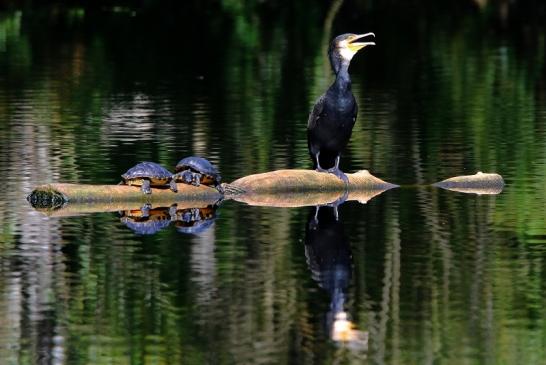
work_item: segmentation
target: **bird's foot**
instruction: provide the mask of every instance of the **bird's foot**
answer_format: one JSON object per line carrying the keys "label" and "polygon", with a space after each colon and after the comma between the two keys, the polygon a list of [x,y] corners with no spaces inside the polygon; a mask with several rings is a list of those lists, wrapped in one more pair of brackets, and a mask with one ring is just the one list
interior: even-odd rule
{"label": "bird's foot", "polygon": [[334,175],[340,179],[347,185],[349,184],[349,180],[345,173],[343,173],[339,168],[334,167],[325,171]]}
{"label": "bird's foot", "polygon": [[335,220],[338,221],[339,219],[338,207],[344,203],[345,203],[348,198],[348,192],[349,191],[345,190],[342,196],[335,200],[334,202],[326,204],[326,206],[331,207],[333,208],[334,212]]}
{"label": "bird's foot", "polygon": [[309,229],[311,230],[315,230],[317,229],[319,225],[318,214],[320,209],[320,205],[319,205],[315,207],[315,214],[313,218],[313,219],[310,220],[309,225]]}

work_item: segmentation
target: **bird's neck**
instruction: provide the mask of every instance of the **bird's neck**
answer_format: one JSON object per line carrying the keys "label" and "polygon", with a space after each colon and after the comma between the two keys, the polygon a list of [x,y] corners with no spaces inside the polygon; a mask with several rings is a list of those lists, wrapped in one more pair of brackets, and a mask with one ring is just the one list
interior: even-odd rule
{"label": "bird's neck", "polygon": [[350,62],[343,60],[337,70],[336,74],[336,78],[334,84],[333,83],[334,88],[341,92],[351,91],[351,79],[348,71]]}

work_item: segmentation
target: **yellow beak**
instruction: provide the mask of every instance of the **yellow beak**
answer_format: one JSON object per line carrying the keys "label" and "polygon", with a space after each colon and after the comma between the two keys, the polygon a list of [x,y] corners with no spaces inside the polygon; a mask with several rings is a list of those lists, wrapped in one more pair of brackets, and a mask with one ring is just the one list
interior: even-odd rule
{"label": "yellow beak", "polygon": [[367,46],[371,45],[375,45],[375,42],[355,42],[355,41],[365,37],[371,36],[375,37],[375,33],[369,32],[371,33],[359,34],[361,35],[356,35],[351,39],[349,41],[347,45],[349,49],[353,52],[357,52],[361,49]]}

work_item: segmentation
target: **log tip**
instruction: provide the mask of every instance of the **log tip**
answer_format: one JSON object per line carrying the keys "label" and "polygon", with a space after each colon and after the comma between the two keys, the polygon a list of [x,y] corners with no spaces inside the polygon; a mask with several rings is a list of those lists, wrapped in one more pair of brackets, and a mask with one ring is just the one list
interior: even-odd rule
{"label": "log tip", "polygon": [[362,169],[364,170],[359,170],[352,174],[354,177],[366,179],[364,180],[368,181],[372,181],[375,188],[384,191],[399,187],[399,185],[388,182],[381,179],[370,173],[370,171],[366,169]]}

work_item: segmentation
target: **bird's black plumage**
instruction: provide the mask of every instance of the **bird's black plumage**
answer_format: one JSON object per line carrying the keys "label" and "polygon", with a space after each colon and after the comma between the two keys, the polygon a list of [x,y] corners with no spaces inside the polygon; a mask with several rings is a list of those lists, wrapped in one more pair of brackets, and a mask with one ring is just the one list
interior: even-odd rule
{"label": "bird's black plumage", "polygon": [[336,77],[334,82],[316,102],[309,116],[307,130],[309,152],[317,171],[326,171],[334,174],[347,182],[347,178],[339,169],[339,160],[342,152],[349,142],[356,119],[358,111],[357,103],[351,90],[351,81],[348,70],[352,56],[360,49],[368,45],[373,45],[373,42],[358,43],[353,41],[372,34],[372,32],[364,35],[344,34],[335,38],[332,42],[329,49],[329,56],[331,65]]}

